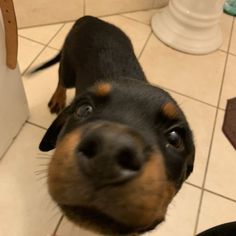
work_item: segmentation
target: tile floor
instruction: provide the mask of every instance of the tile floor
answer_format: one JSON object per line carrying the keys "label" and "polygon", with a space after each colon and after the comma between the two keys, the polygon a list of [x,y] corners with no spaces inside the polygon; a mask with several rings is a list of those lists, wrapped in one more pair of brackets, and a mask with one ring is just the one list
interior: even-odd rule
{"label": "tile floor", "polygon": [[[236,220],[236,152],[221,132],[222,123],[227,99],[236,96],[236,23],[233,17],[223,15],[221,23],[224,35],[224,41],[220,50],[206,56],[194,56],[175,51],[161,43],[153,34],[149,25],[151,17],[157,10],[153,10],[106,17],[102,18],[122,28],[130,37],[133,42],[136,53],[150,82],[168,90],[184,110],[194,131],[197,148],[195,169],[193,173],[169,207],[166,221],[154,231],[145,235],[154,236],[192,236],[201,231],[217,224]],[[9,236],[49,236],[56,232],[58,236],[91,236],[95,234],[75,227],[63,218],[48,196],[46,187],[45,170],[50,157],[37,151],[37,146],[45,130],[54,118],[47,110],[47,103],[56,85],[58,64],[28,79],[26,75],[27,70],[47,60],[58,52],[72,23],[66,23],[19,30],[19,62],[30,109],[30,117],[0,163],[0,235]],[[69,101],[72,97],[74,91],[70,90]]]}

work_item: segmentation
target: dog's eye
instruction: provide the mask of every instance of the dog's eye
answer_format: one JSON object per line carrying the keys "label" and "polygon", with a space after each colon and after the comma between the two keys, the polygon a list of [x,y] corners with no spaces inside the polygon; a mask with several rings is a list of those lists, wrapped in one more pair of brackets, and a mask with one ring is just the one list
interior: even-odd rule
{"label": "dog's eye", "polygon": [[81,105],[76,111],[76,115],[79,117],[83,117],[83,118],[88,116],[93,112],[93,108],[92,106],[88,104],[83,104],[85,105]]}
{"label": "dog's eye", "polygon": [[167,133],[167,143],[168,141],[167,145],[169,146],[170,145],[175,148],[175,149],[182,150],[184,146],[182,137],[181,137],[180,133],[176,130],[171,130],[171,131]]}

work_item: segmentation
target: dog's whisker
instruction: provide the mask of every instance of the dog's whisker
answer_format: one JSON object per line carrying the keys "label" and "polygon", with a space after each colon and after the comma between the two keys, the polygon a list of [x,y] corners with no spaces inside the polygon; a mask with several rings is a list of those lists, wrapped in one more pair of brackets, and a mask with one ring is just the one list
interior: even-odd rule
{"label": "dog's whisker", "polygon": [[49,164],[47,163],[43,163],[45,164],[38,164],[38,166],[44,167],[48,167]]}
{"label": "dog's whisker", "polygon": [[45,173],[46,175],[47,171],[48,170],[37,170],[39,171],[35,171],[33,172],[37,175],[38,174],[44,174]]}
{"label": "dog's whisker", "polygon": [[45,177],[43,176],[45,176],[46,179],[47,175],[46,175],[42,175],[46,173],[38,173],[34,175],[39,176]]}
{"label": "dog's whisker", "polygon": [[51,155],[50,155],[42,153],[38,153],[37,156],[48,157],[49,158],[53,156]]}
{"label": "dog's whisker", "polygon": [[48,157],[52,157],[52,154],[42,153],[44,152],[40,153],[37,153],[37,155],[40,155]]}
{"label": "dog's whisker", "polygon": [[47,177],[48,175],[47,176],[47,171],[42,171],[40,172],[35,172],[33,173],[37,176],[43,176]]}
{"label": "dog's whisker", "polygon": [[44,157],[40,156],[42,157],[36,157],[37,160],[50,160],[52,159],[48,157]]}
{"label": "dog's whisker", "polygon": [[42,154],[38,155],[37,154],[36,158],[46,158],[51,159],[53,157],[51,156],[40,155]]}
{"label": "dog's whisker", "polygon": [[[46,180],[48,176],[46,175],[42,176],[39,177],[35,179],[38,181],[40,181],[45,179]],[[44,182],[47,183],[47,182],[48,181]]]}
{"label": "dog's whisker", "polygon": [[43,152],[39,151],[38,154],[48,155],[52,155],[51,154],[50,152]]}
{"label": "dog's whisker", "polygon": [[48,168],[44,169],[34,171],[34,173],[37,173],[35,174],[40,173],[47,173],[48,169]]}

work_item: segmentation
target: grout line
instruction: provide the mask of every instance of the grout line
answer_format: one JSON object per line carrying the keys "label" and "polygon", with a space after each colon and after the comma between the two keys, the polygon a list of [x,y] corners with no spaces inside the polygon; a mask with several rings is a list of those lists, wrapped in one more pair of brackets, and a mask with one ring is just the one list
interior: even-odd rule
{"label": "grout line", "polygon": [[[56,32],[53,37],[49,40],[47,44],[44,45],[48,46],[49,46],[49,45],[55,38],[64,27],[66,23],[62,24],[62,25]],[[57,48],[57,50],[58,50],[58,49]]]}
{"label": "grout line", "polygon": [[21,27],[19,27],[18,30],[31,29],[32,28],[41,27],[54,25],[63,24],[67,21],[62,21],[60,22],[50,23],[40,24],[27,26],[23,27],[25,26]]}
{"label": "grout line", "polygon": [[56,226],[54,231],[53,232],[52,236],[56,236],[56,234],[64,217],[64,215],[61,215],[61,216]]}
{"label": "grout line", "polygon": [[[147,8],[138,10],[123,12],[119,12],[110,14],[106,14],[97,16],[94,16],[100,18],[106,17],[109,17],[119,15],[125,14],[134,13],[142,11],[155,10],[161,9],[163,7],[149,7],[151,8]],[[79,16],[79,18],[63,21],[56,22],[54,23],[50,23],[40,24],[28,26],[23,27],[19,27],[18,30],[28,29],[38,27],[49,26],[51,25],[64,24],[73,22],[80,18]],[[86,15],[86,10],[85,8],[84,11],[84,15]],[[86,7],[86,3],[84,6],[84,8]],[[85,2],[87,1],[85,0],[84,0]],[[144,23],[143,23],[143,24],[147,25]],[[132,20],[134,20],[133,18]]]}
{"label": "grout line", "polygon": [[226,50],[219,48],[218,50],[222,52],[227,53],[227,50]]}
{"label": "grout line", "polygon": [[193,187],[197,188],[201,190],[203,190],[203,188],[195,184],[193,184],[187,181],[184,182],[184,183]]}
{"label": "grout line", "polygon": [[41,45],[43,46],[47,45],[46,44],[35,40],[27,37],[26,36],[18,35],[19,38],[27,39],[28,40]]}
{"label": "grout line", "polygon": [[198,102],[211,107],[213,108],[217,108],[217,106],[211,104],[196,98],[190,96],[174,90],[161,86],[158,86],[163,89],[171,92],[182,96]]}
{"label": "grout line", "polygon": [[236,56],[236,54],[235,54],[231,52],[227,53],[232,56]]}
{"label": "grout line", "polygon": [[[218,116],[219,110],[219,109],[216,110],[216,111],[213,128],[211,139],[209,147],[208,156],[206,165],[205,170],[203,181],[203,187],[205,190],[206,179],[210,161],[210,157],[212,149],[214,137],[216,129],[216,124]],[[217,108],[219,107],[220,104],[223,87],[224,82],[225,78],[226,69],[229,55],[228,53],[229,51],[232,38],[233,29],[234,23],[234,21],[233,21],[231,30],[230,35],[229,45],[228,45],[226,58],[225,61],[224,69],[223,73],[222,78],[220,89],[218,97]],[[197,229],[199,224],[200,214],[203,201],[204,191],[203,189],[200,198],[199,206],[196,220],[195,224],[194,233],[195,235],[197,233]]]}
{"label": "grout line", "polygon": [[[151,27],[151,20],[152,16],[156,13],[154,12],[150,19],[150,22],[148,23],[146,23],[140,20],[136,19],[133,18],[125,15],[123,14],[130,14],[128,13],[124,13],[118,14],[121,16],[126,18],[130,20],[132,20],[139,23],[143,24],[143,25]],[[161,9],[162,8],[151,8],[153,9],[149,9],[150,12],[152,10],[156,10],[157,11]],[[148,11],[148,10],[142,10],[144,11]],[[143,11],[141,10],[142,11],[137,11],[139,12]],[[135,13],[134,11],[133,13]]]}
{"label": "grout line", "polygon": [[57,48],[49,45],[46,44],[48,43],[43,43],[39,41],[37,41],[33,39],[20,35],[18,37],[26,39],[35,43],[39,44],[43,46],[47,46],[47,47],[58,51],[61,50]]}
{"label": "grout line", "polygon": [[19,135],[22,130],[27,122],[26,120],[21,126],[15,136],[14,136],[9,144],[6,149],[0,157],[0,163],[2,161],[9,150],[14,143],[16,139]]}
{"label": "grout line", "polygon": [[[140,23],[146,26],[150,26],[150,23],[147,24],[147,23],[140,21],[142,20],[135,19],[131,17],[121,14],[118,15],[122,17],[123,17],[136,22],[139,23]],[[129,13],[124,13],[127,14]]]}
{"label": "grout line", "polygon": [[32,65],[39,57],[43,51],[47,48],[54,38],[55,38],[65,25],[64,23],[57,31],[54,36],[50,39],[48,43],[44,45],[44,47],[42,49],[31,62],[21,74],[21,76],[24,76],[29,69]]}
{"label": "grout line", "polygon": [[[151,30],[145,42],[143,47],[138,56],[138,61],[140,59],[146,47],[146,46],[150,39],[152,34],[152,32]],[[140,63],[140,62],[139,61],[139,63]]]}
{"label": "grout line", "polygon": [[[217,108],[221,110],[226,110],[224,109],[223,109],[217,106],[218,105],[213,105],[204,101],[190,96],[174,90],[173,89],[167,88],[163,86],[157,85],[159,84],[154,84],[154,85],[167,91],[169,91],[173,93],[177,94],[190,99],[198,102],[211,107],[217,109]],[[140,62],[140,59],[143,53],[150,38],[152,34],[152,30],[150,33],[150,34],[147,39],[142,50],[141,51],[138,57],[138,58]],[[227,55],[226,56],[227,58]]]}
{"label": "grout line", "polygon": [[207,192],[217,196],[230,201],[236,203],[236,199],[231,198],[224,195],[218,193],[210,190],[208,189],[204,189],[206,193]]}
{"label": "grout line", "polygon": [[[125,14],[134,13],[142,11],[146,11],[150,10],[157,9],[157,10],[163,8],[161,7],[150,7],[148,8],[142,9],[130,11],[119,12],[108,14],[104,14],[94,16],[98,18],[99,18],[115,16]],[[38,27],[49,26],[51,25],[64,24],[73,22],[80,18],[79,16],[78,18],[64,21],[59,21],[54,23],[50,23],[40,24],[28,26],[19,27],[18,29],[20,30],[33,28]],[[86,4],[84,4],[84,8],[83,12],[85,16],[86,14]],[[84,0],[85,2],[87,1],[85,0]]]}
{"label": "grout line", "polygon": [[[151,7],[149,8],[142,9],[130,11],[118,12],[111,14],[107,14],[96,16],[95,17],[101,18],[106,17],[119,16],[119,15],[121,16],[123,14],[136,13],[142,11],[146,11],[154,9]],[[159,8],[154,8],[157,9],[161,9]]]}
{"label": "grout line", "polygon": [[27,119],[26,123],[39,128],[45,130],[46,130],[48,129],[44,127],[35,123],[28,120]]}
{"label": "grout line", "polygon": [[61,49],[59,49],[55,47],[48,45],[47,44],[47,48],[49,48],[55,50],[59,52]]}
{"label": "grout line", "polygon": [[204,194],[204,189],[202,189],[201,192],[200,199],[198,207],[196,220],[194,228],[194,232],[193,236],[197,235],[197,233],[199,222],[201,210],[203,200]]}
{"label": "grout line", "polygon": [[219,107],[218,110],[224,111],[224,113],[226,109],[224,108]]}
{"label": "grout line", "polygon": [[34,58],[28,66],[21,72],[21,76],[23,76],[27,73],[26,72],[31,66],[38,58],[45,49],[46,47],[45,45]]}
{"label": "grout line", "polygon": [[184,183],[195,188],[200,189],[198,190],[202,190],[204,191],[212,194],[225,199],[230,201],[236,203],[236,199],[231,198],[226,196],[213,191],[199,186],[195,184],[191,183],[187,181],[184,182]]}

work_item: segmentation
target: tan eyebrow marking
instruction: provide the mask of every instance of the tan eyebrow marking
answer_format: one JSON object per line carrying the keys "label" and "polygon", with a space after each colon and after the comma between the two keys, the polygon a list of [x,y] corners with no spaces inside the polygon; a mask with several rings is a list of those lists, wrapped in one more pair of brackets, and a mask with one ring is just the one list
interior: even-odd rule
{"label": "tan eyebrow marking", "polygon": [[112,87],[110,83],[105,83],[101,82],[103,83],[98,83],[95,88],[95,92],[94,90],[95,95],[103,97],[106,96],[108,96],[111,91]]}
{"label": "tan eyebrow marking", "polygon": [[174,119],[178,118],[179,114],[178,116],[178,112],[176,106],[173,104],[174,103],[168,102],[165,104],[164,105],[162,109],[163,114],[168,118],[170,119]]}

